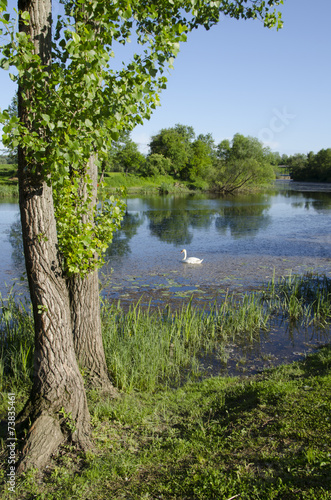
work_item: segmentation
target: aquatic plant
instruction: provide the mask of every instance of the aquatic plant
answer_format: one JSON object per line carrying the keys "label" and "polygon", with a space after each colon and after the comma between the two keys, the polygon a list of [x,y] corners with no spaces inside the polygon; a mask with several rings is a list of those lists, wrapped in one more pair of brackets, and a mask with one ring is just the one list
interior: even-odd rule
{"label": "aquatic plant", "polygon": [[303,326],[314,326],[320,328],[328,327],[331,317],[331,279],[325,275],[310,273],[303,275],[291,275],[287,277],[280,277],[277,282],[274,277],[262,293],[262,297],[265,303],[267,303],[270,309],[280,312],[288,317],[290,321],[300,321]]}
{"label": "aquatic plant", "polygon": [[214,302],[209,310],[192,307],[192,299],[179,310],[172,311],[169,305],[163,309],[143,309],[138,305],[132,306],[126,313],[119,304],[115,305],[104,304],[102,313],[104,329],[104,346],[108,365],[116,386],[129,392],[133,390],[147,390],[152,391],[159,387],[181,383],[187,378],[200,376],[203,372],[199,361],[202,352],[206,354],[216,349],[221,350],[229,343],[235,341],[241,344],[251,343],[259,339],[260,331],[268,328],[269,313],[255,294],[246,294],[240,299],[234,295],[227,296],[220,307]]}
{"label": "aquatic plant", "polygon": [[14,292],[11,290],[5,299],[0,293],[0,392],[7,390],[7,382],[10,381],[10,391],[12,392],[16,386],[29,384],[33,365],[33,342],[34,336],[33,323],[33,319],[27,304],[26,305],[16,297]]}
{"label": "aquatic plant", "polygon": [[[162,308],[143,307],[139,301],[126,310],[118,303],[104,302],[102,306],[103,339],[107,363],[115,385],[121,390],[129,392],[146,390],[152,392],[162,387],[179,385],[190,379],[199,379],[205,375],[201,357],[211,354],[219,358],[226,365],[228,354],[227,346],[234,345],[247,349],[259,343],[261,335],[268,334],[273,319],[280,317],[292,327],[297,324],[301,327],[318,328],[326,328],[330,326],[331,280],[327,276],[307,275],[273,279],[261,292],[247,293],[242,295],[226,294],[220,303],[216,301],[209,303],[202,309],[193,305],[192,298],[179,309],[173,309],[166,305]],[[33,350],[33,321],[28,306],[21,303],[13,292],[4,300],[0,295],[0,387],[3,392],[7,381],[11,379],[11,384],[29,383],[32,368]]]}

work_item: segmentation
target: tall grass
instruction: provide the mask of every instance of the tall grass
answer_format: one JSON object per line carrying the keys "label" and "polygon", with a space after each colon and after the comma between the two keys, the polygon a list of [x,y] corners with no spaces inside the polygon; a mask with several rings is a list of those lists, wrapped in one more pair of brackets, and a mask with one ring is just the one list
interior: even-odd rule
{"label": "tall grass", "polygon": [[169,306],[162,310],[144,310],[137,305],[130,308],[126,313],[119,305],[104,305],[103,310],[104,344],[107,362],[116,386],[128,392],[136,390],[154,391],[160,386],[177,384],[185,378],[200,375],[199,358],[202,352],[207,353],[216,348],[225,347],[227,343],[235,341],[245,343],[254,341],[259,337],[261,329],[267,329],[269,313],[252,293],[239,300],[233,295],[226,298],[220,308],[214,304],[209,312],[193,307],[191,301],[179,311],[171,311]]}
{"label": "tall grass", "polygon": [[[309,276],[293,276],[271,281],[262,293],[246,293],[240,297],[234,294],[226,295],[221,304],[213,303],[204,309],[194,307],[191,300],[179,310],[172,310],[169,305],[161,309],[144,308],[138,303],[125,312],[120,303],[115,304],[103,303],[102,310],[103,338],[107,363],[115,385],[120,389],[127,392],[146,390],[152,392],[162,387],[179,385],[185,380],[202,376],[201,357],[215,350],[223,356],[228,345],[234,343],[245,348],[259,341],[261,334],[269,329],[272,317],[282,315],[290,323],[296,321],[305,326],[327,327],[330,323],[331,315],[331,279],[324,276],[311,275]],[[17,386],[30,383],[33,359],[33,321],[28,307],[17,301],[12,293],[5,300],[0,296],[0,390],[5,391]]]}
{"label": "tall grass", "polygon": [[282,277],[276,282],[274,277],[262,295],[269,307],[282,312],[292,322],[300,322],[304,326],[313,326],[323,328],[329,325],[331,317],[331,278],[324,275],[314,274],[307,274],[303,276],[299,275],[291,275],[286,278]]}
{"label": "tall grass", "polygon": [[5,300],[0,293],[0,387],[0,391],[4,392],[8,390],[13,391],[15,387],[20,387],[30,383],[33,366],[33,348],[34,332],[33,319],[28,307],[21,302],[15,301],[15,293],[9,293]]}
{"label": "tall grass", "polygon": [[[171,385],[178,384],[185,378],[200,375],[200,365],[199,360],[202,352],[207,353],[216,348],[220,349],[232,341],[250,342],[258,338],[260,330],[266,328],[268,315],[261,304],[259,306],[255,295],[244,295],[239,301],[234,295],[228,296],[220,307],[214,303],[209,311],[199,309],[193,306],[191,301],[179,310],[172,311],[169,306],[158,310],[143,309],[139,303],[124,312],[120,304],[104,304],[102,308],[103,335],[107,364],[117,387],[128,392],[139,390],[153,391],[162,385]],[[0,296],[0,390],[5,391],[21,384],[28,384],[31,378],[33,363],[33,319],[28,307],[15,299],[15,295],[11,292],[5,300]]]}
{"label": "tall grass", "polygon": [[5,200],[7,199],[18,198],[18,187],[17,185],[13,185],[1,184],[0,182],[0,199]]}

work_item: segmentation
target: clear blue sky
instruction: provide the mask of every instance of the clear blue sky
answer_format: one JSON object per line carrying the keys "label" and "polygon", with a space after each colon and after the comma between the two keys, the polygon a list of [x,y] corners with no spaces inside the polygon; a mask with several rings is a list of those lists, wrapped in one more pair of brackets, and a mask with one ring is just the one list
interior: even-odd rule
{"label": "clear blue sky", "polygon": [[[330,63],[331,41],[330,21],[331,17],[331,0],[284,0],[283,12],[284,28],[279,31],[265,29],[259,21],[237,21],[225,18],[208,32],[202,28],[189,35],[187,43],[182,44],[180,53],[169,76],[167,89],[161,94],[161,107],[156,110],[151,119],[133,131],[132,137],[146,153],[149,139],[162,128],[170,127],[178,123],[193,126],[196,133],[211,133],[217,143],[226,138],[231,138],[237,132],[259,138],[273,150],[288,154],[314,152],[331,146],[330,122],[331,118],[331,67]],[[15,90],[5,71],[0,71],[1,90],[0,105],[2,109],[8,106]]]}

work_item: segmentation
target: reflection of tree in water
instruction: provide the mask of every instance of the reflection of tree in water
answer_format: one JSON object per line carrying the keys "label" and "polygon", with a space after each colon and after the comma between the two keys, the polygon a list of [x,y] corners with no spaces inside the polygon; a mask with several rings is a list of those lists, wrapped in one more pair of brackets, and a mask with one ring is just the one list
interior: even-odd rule
{"label": "reflection of tree in water", "polygon": [[24,253],[23,246],[22,232],[20,218],[18,217],[16,221],[11,225],[8,238],[10,243],[12,247],[12,257],[16,266],[20,268],[25,269]]}
{"label": "reflection of tree in water", "polygon": [[139,213],[127,213],[124,217],[121,224],[121,229],[114,233],[112,242],[109,246],[105,253],[105,261],[114,256],[123,256],[127,255],[131,252],[130,245],[130,241],[136,234],[139,226],[143,223],[143,219]]}
{"label": "reflection of tree in water", "polygon": [[148,200],[148,205],[149,209],[145,213],[149,220],[149,227],[151,234],[155,236],[162,241],[168,243],[187,245],[190,244],[193,238],[193,232],[189,229],[207,228],[211,225],[213,217],[214,211],[207,209],[202,211],[200,207],[197,209],[188,209],[190,206],[190,199],[186,197],[167,196],[167,197],[152,198]]}
{"label": "reflection of tree in water", "polygon": [[152,235],[156,236],[163,242],[186,245],[190,244],[193,238],[193,233],[190,229],[208,228],[212,222],[213,214],[211,211],[185,210],[181,211],[175,210],[177,211],[151,211],[146,214],[149,219],[149,228]]}
{"label": "reflection of tree in water", "polygon": [[199,211],[190,211],[190,224],[193,228],[200,229],[208,229],[211,225],[213,221],[215,213],[215,211],[207,210]]}
{"label": "reflection of tree in water", "polygon": [[151,234],[158,237],[161,241],[169,243],[180,244],[189,244],[193,238],[193,233],[189,229],[190,224],[188,214],[188,212],[181,213],[168,211],[151,211],[146,214],[149,219],[149,227]]}
{"label": "reflection of tree in water", "polygon": [[309,189],[309,184],[305,185],[306,190],[300,190],[300,186],[302,189],[304,185],[302,184],[295,189],[287,188],[279,189],[275,191],[275,194],[280,194],[288,199],[295,198],[295,201],[291,204],[294,208],[299,207],[304,207],[308,209],[313,208],[317,209],[329,208],[331,205],[331,197],[329,191],[317,191],[318,187],[313,188]]}
{"label": "reflection of tree in water", "polygon": [[331,207],[331,198],[330,193],[324,192],[315,192],[313,193],[309,192],[305,192],[299,193],[295,192],[297,196],[296,197],[297,199],[299,195],[302,200],[303,201],[297,200],[290,205],[294,208],[303,208],[307,210],[314,210],[318,212]]}
{"label": "reflection of tree in water", "polygon": [[271,217],[265,213],[271,207],[271,203],[267,204],[264,197],[262,204],[246,204],[241,205],[225,206],[219,211],[219,215],[216,219],[215,226],[219,232],[224,233],[229,229],[232,237],[239,238],[249,236],[255,236],[261,229],[265,229],[271,223]]}

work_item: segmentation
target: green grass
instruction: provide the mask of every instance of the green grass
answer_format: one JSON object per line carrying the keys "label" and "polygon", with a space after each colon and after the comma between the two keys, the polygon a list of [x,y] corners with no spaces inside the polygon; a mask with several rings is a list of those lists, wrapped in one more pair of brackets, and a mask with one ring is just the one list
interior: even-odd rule
{"label": "green grass", "polygon": [[165,191],[170,192],[185,192],[190,190],[183,183],[179,183],[169,176],[144,177],[136,176],[132,174],[125,174],[117,172],[109,173],[105,178],[105,190],[114,190],[121,187],[125,187],[129,193],[137,192],[141,194],[161,192],[165,195]]}
{"label": "green grass", "polygon": [[[216,350],[219,357],[226,362],[226,345],[235,342],[241,345],[249,345],[259,339],[261,331],[267,329],[269,314],[254,294],[248,294],[239,299],[235,295],[227,296],[220,306],[213,304],[210,311],[195,308],[190,301],[179,310],[172,310],[168,305],[163,309],[144,309],[138,304],[125,311],[121,308],[120,303],[111,305],[107,303],[102,307],[103,340],[108,367],[118,388],[127,392],[138,391],[148,391],[152,392],[161,388],[178,385],[185,379],[195,380],[203,375],[199,360],[202,351],[206,354]],[[10,294],[5,301],[0,297],[1,313],[0,324],[0,390],[6,392],[8,384],[17,388],[21,382],[27,383],[32,372],[33,334],[33,320],[26,306],[16,300],[14,294]]]}
{"label": "green grass", "polygon": [[247,346],[259,339],[260,331],[266,329],[269,316],[268,312],[254,294],[249,294],[240,299],[233,295],[227,296],[221,306],[214,304],[209,312],[193,307],[191,301],[179,310],[173,311],[168,307],[156,310],[142,309],[137,305],[124,312],[120,306],[104,306],[102,311],[104,334],[104,344],[107,362],[117,387],[128,392],[135,390],[155,391],[161,387],[177,385],[186,378],[196,379],[202,375],[199,359],[201,352],[209,353],[217,349],[218,356],[226,362],[226,345],[233,342]]}
{"label": "green grass", "polygon": [[0,164],[0,184],[4,184],[4,183],[8,184],[12,184],[17,183],[17,165],[15,164]]}
{"label": "green grass", "polygon": [[7,164],[0,164],[0,199],[18,197],[18,189],[17,176],[16,178],[17,172],[17,165]]}
{"label": "green grass", "polygon": [[6,422],[7,392],[16,392],[17,412],[26,400],[31,383],[32,362],[33,325],[29,310],[12,297],[2,302],[0,322],[1,367],[0,374],[1,393],[0,412],[5,424],[1,433],[2,485],[2,498],[28,500],[32,498],[50,500],[67,498],[80,500],[133,499],[208,499],[226,500],[233,497],[249,500],[288,499],[330,500],[331,475],[331,347],[326,346],[299,362],[266,371],[259,375],[242,378],[216,377],[197,382],[195,377],[200,376],[199,352],[217,349],[222,353],[221,345],[233,342],[253,342],[266,329],[273,313],[282,314],[287,321],[294,321],[290,303],[296,298],[302,309],[296,320],[305,325],[309,319],[321,327],[330,325],[330,278],[317,276],[306,276],[271,282],[262,294],[246,294],[241,297],[227,296],[220,306],[212,305],[210,313],[194,308],[190,302],[179,310],[145,310],[138,305],[125,312],[119,305],[102,307],[106,359],[121,393],[115,401],[94,391],[88,393],[95,447],[85,457],[70,444],[63,446],[57,456],[53,457],[44,472],[31,471],[17,479],[15,494],[6,491]]}
{"label": "green grass", "polygon": [[297,275],[279,278],[278,283],[273,279],[268,285],[262,296],[269,305],[269,307],[282,312],[287,317],[290,322],[296,322],[300,321],[303,326],[314,326],[322,328],[329,324],[331,317],[331,279],[324,275],[310,274],[304,275]]}
{"label": "green grass", "polygon": [[16,299],[14,293],[9,293],[7,298],[3,299],[0,293],[0,305],[1,309],[0,324],[0,389],[1,393],[12,392],[21,392],[23,387],[29,389],[31,380],[33,360],[33,354],[34,332],[33,320],[28,306]]}
{"label": "green grass", "polygon": [[[221,304],[213,303],[206,309],[193,307],[191,300],[179,310],[171,310],[170,306],[156,309],[140,307],[139,303],[125,311],[119,303],[113,304],[105,303],[102,308],[103,340],[108,367],[116,386],[127,393],[134,391],[146,391],[153,392],[165,387],[174,387],[186,380],[197,380],[206,375],[200,358],[211,353],[226,365],[228,356],[227,346],[234,344],[246,350],[260,341],[261,336],[267,335],[273,324],[273,318],[280,318],[291,327],[329,329],[331,314],[331,278],[315,275],[282,279],[276,284],[273,280],[262,293],[247,293],[241,296],[233,294],[225,296]],[[5,392],[8,384],[17,387],[22,383],[27,384],[32,370],[33,336],[33,321],[25,306],[18,302],[10,293],[6,302],[0,298],[2,312],[0,320],[0,390]]]}
{"label": "green grass", "polygon": [[0,198],[3,202],[8,200],[12,201],[13,198],[16,199],[18,198],[18,186],[16,185],[4,185],[0,183]]}
{"label": "green grass", "polygon": [[42,475],[34,470],[18,479],[15,495],[4,492],[2,498],[54,500],[64,498],[85,500],[90,499],[188,499],[225,500],[237,495],[245,500],[292,499],[308,499],[325,500],[330,498],[331,476],[331,423],[330,419],[331,361],[331,349],[326,347],[303,361],[271,370],[259,376],[246,379],[212,378],[200,383],[188,384],[175,390],[166,390],[156,393],[133,393],[114,400],[103,399],[96,393],[89,394],[95,444],[95,450],[83,458],[71,445],[64,446]]}
{"label": "green grass", "polygon": [[[105,184],[104,190],[112,192],[119,188],[124,187],[128,193],[137,193],[141,194],[156,193],[164,194],[173,193],[188,192],[189,190],[185,183],[176,181],[170,176],[160,176],[144,178],[139,176],[117,172],[107,173],[104,180]],[[0,166],[0,198],[13,197],[18,197],[17,166],[18,165],[4,164]]]}

